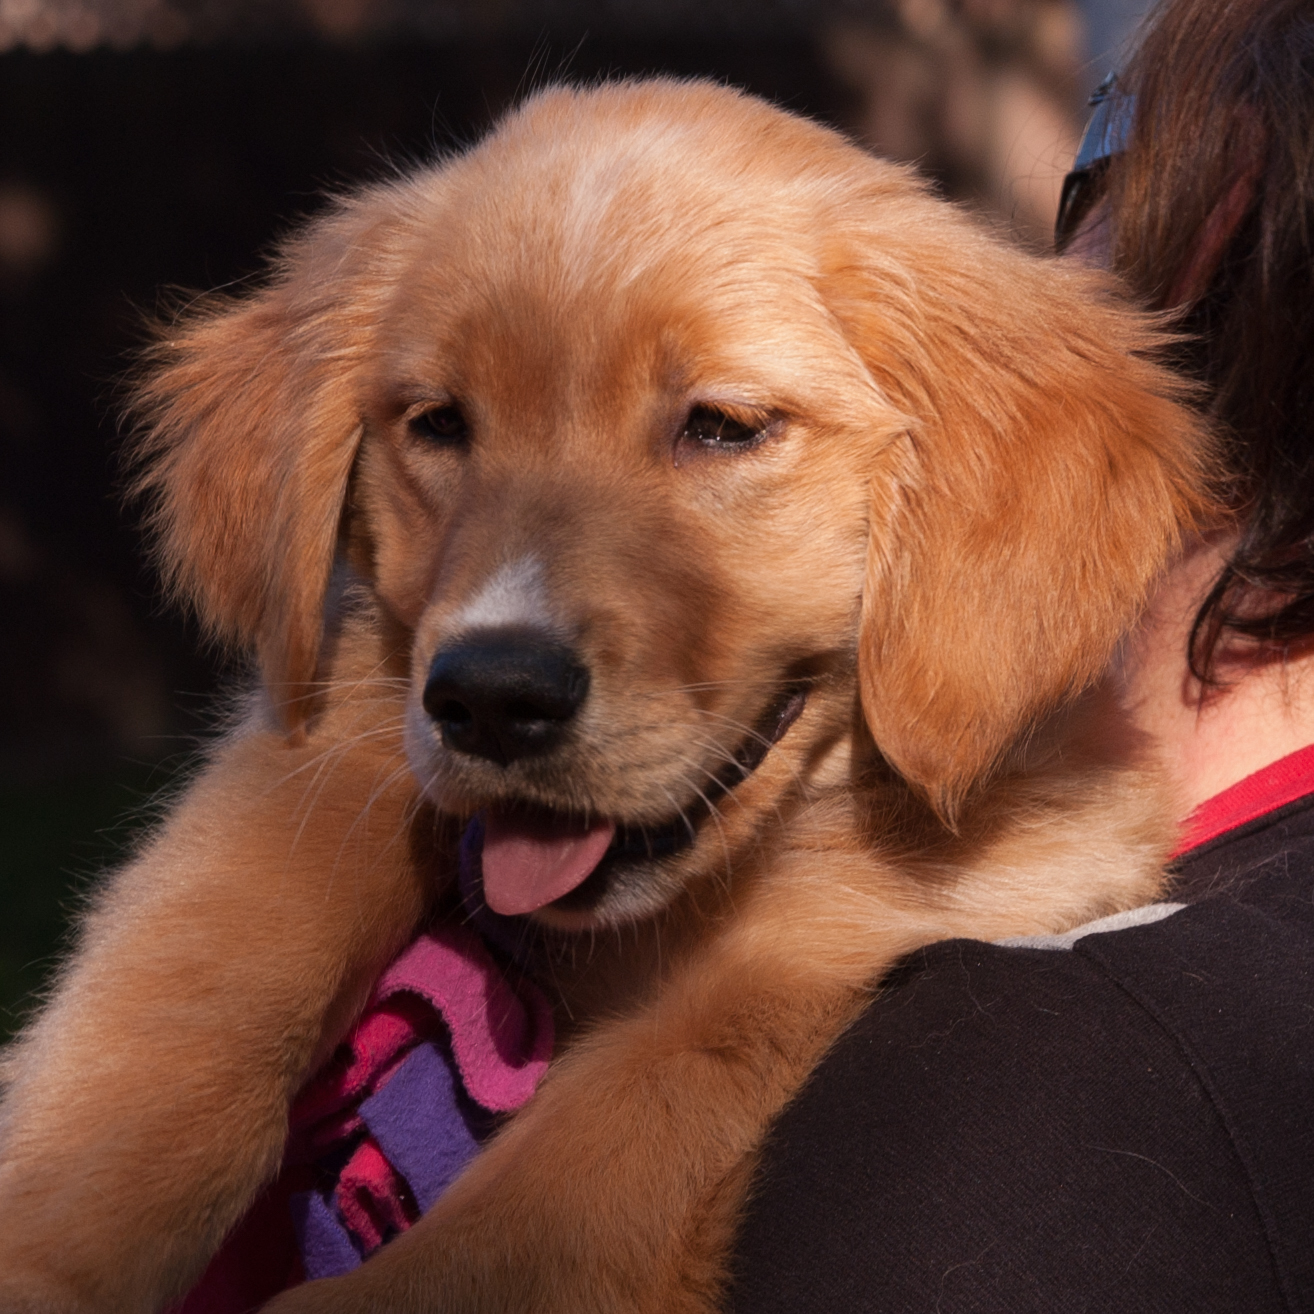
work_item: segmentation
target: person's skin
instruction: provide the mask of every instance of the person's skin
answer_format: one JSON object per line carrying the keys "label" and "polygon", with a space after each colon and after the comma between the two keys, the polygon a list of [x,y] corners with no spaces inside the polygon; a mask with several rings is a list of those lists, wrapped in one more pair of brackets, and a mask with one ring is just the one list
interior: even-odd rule
{"label": "person's skin", "polygon": [[[1314,742],[1314,640],[1278,652],[1225,635],[1218,651],[1214,685],[1204,689],[1191,673],[1186,652],[1196,611],[1221,570],[1233,536],[1222,531],[1194,541],[1167,575],[1122,656],[1120,672],[1126,705],[1135,727],[1147,734],[1175,784],[1182,818],[1207,799],[1278,759]],[[1206,223],[1196,252],[1170,293],[1170,306],[1198,298],[1212,276],[1225,245],[1245,211],[1256,174],[1251,170],[1235,182]],[[1107,203],[1101,203],[1093,209],[1068,244],[1066,255],[1108,268],[1111,234]]]}
{"label": "person's skin", "polygon": [[1182,818],[1213,795],[1287,754],[1314,743],[1314,644],[1278,655],[1248,641],[1224,639],[1216,666],[1217,685],[1204,690],[1188,669],[1187,646],[1197,608],[1224,564],[1228,537],[1198,541],[1168,574],[1126,650],[1122,665],[1126,705],[1135,726],[1149,736],[1175,784]]}

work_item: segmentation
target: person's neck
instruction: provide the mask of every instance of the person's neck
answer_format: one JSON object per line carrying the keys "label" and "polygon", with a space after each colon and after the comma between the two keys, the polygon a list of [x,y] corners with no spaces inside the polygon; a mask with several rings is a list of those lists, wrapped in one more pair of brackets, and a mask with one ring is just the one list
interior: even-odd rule
{"label": "person's neck", "polygon": [[1270,763],[1314,741],[1314,644],[1292,651],[1284,661],[1251,645],[1234,642],[1222,653],[1215,674],[1218,686],[1204,689],[1190,673],[1186,648],[1197,608],[1222,568],[1227,542],[1200,542],[1181,560],[1164,581],[1122,657],[1121,670],[1125,704],[1135,727],[1151,737],[1176,788],[1182,817],[1214,795]]}

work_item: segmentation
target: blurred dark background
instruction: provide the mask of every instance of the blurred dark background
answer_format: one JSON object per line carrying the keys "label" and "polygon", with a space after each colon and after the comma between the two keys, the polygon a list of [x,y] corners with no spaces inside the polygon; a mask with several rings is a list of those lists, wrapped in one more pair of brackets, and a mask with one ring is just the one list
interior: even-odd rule
{"label": "blurred dark background", "polygon": [[714,76],[840,126],[884,153],[921,162],[947,193],[994,214],[1024,241],[1044,243],[1091,88],[1108,69],[1143,5],[1132,0],[550,0],[0,0],[0,659],[0,1038],[13,1030],[55,962],[70,919],[98,872],[120,857],[149,816],[149,799],[184,772],[206,737],[217,692],[241,676],[201,645],[187,619],[163,606],[129,507],[122,505],[116,397],[148,318],[175,289],[208,289],[252,276],[270,242],[325,192],[469,142],[518,96],[547,80],[662,72]]}

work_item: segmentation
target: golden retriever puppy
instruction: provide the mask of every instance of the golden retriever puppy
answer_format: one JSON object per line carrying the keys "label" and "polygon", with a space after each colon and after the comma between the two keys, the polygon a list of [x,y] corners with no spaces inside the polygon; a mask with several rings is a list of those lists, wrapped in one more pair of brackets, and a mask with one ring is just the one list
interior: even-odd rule
{"label": "golden retriever puppy", "polygon": [[186,1288],[280,1162],[290,1099],[351,1023],[377,974],[448,897],[453,829],[482,816],[484,897],[495,910],[533,920],[557,948],[549,981],[572,1033],[538,1092],[422,1220],[349,1276],[294,1288],[270,1307],[288,1311],[677,1311],[715,1308],[726,1246],[763,1131],[898,956],[936,938],[1052,932],[1154,898],[1171,827],[1153,773],[1137,760],[1100,679],[1184,529],[1206,515],[1203,436],[1152,354],[1157,333],[1088,274],[1008,248],[929,194],[909,171],[869,157],[829,130],[713,84],[649,81],[537,94],[467,154],[343,199],[286,245],[263,289],[191,310],[163,336],[139,397],[164,565],[216,632],[258,652],[265,689],[131,864],[106,885],[53,997],[9,1058],[0,1165],[0,1311],[157,1311]]}

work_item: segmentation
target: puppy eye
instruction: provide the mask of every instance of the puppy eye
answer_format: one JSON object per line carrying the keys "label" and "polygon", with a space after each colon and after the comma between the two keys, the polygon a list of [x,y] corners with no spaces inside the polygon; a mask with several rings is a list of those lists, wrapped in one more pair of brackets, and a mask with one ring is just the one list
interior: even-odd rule
{"label": "puppy eye", "polygon": [[409,427],[416,436],[425,440],[447,446],[459,446],[467,443],[470,436],[469,425],[460,407],[455,404],[447,404],[421,413],[410,420]]}
{"label": "puppy eye", "polygon": [[744,448],[754,445],[765,436],[765,426],[742,421],[712,406],[700,405],[694,407],[690,412],[681,435],[683,440],[721,449]]}

